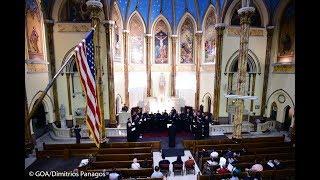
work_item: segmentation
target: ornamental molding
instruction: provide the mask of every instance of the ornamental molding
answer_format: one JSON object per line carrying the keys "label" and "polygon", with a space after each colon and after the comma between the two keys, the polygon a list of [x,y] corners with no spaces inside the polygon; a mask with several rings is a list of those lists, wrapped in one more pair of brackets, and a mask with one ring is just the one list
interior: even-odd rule
{"label": "ornamental molding", "polygon": [[87,32],[91,30],[91,23],[56,23],[57,31],[60,32]]}
{"label": "ornamental molding", "polygon": [[[249,35],[252,36],[263,36],[265,35],[264,30],[264,28],[254,28],[250,27],[249,31]],[[241,28],[239,27],[231,27],[231,26],[227,28],[227,35],[230,36],[240,36],[241,30]]]}

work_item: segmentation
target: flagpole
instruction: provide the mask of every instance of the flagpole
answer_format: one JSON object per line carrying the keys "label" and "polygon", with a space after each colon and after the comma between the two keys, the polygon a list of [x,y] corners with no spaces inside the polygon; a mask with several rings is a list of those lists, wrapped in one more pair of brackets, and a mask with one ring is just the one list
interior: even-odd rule
{"label": "flagpole", "polygon": [[40,96],[33,106],[30,112],[27,116],[25,120],[26,123],[29,124],[32,117],[41,103],[47,93],[52,86],[55,81],[56,80],[58,76],[70,61],[72,57],[75,53],[75,51],[72,51],[72,53],[70,53],[68,58],[61,67],[58,71],[54,76],[46,87],[44,91],[43,90]]}
{"label": "flagpole", "polygon": [[106,136],[105,135],[105,130],[104,109],[103,95],[102,78],[102,65],[100,57],[100,38],[99,40],[100,32],[100,20],[99,16],[103,6],[100,0],[90,0],[86,2],[87,8],[88,6],[89,11],[91,11],[92,21],[92,25],[95,30],[93,40],[95,48],[95,55],[94,55],[96,67],[96,82],[97,96],[98,102],[100,109],[100,114],[101,120],[100,118],[101,125],[100,130],[100,144],[105,143],[101,140],[104,140]]}

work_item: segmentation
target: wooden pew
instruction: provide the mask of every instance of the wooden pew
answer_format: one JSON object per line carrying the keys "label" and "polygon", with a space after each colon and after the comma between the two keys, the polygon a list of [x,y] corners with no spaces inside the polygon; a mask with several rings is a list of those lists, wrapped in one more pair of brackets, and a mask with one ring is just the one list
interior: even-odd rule
{"label": "wooden pew", "polygon": [[195,142],[195,140],[182,140],[183,145],[185,149],[187,149],[192,150],[194,146]]}
{"label": "wooden pew", "polygon": [[[143,147],[151,147],[153,151],[158,151],[161,149],[161,145],[160,141],[150,141],[146,142],[114,142],[105,144],[103,148],[124,148]],[[94,143],[76,144],[47,144],[43,143],[43,149],[46,150],[54,150],[73,149],[85,149],[96,148],[96,146]]]}
{"label": "wooden pew", "polygon": [[197,151],[201,151],[202,149],[209,150],[220,150],[224,151],[229,149],[227,148],[231,148],[231,150],[238,150],[242,149],[242,148],[241,144],[221,144],[219,145],[196,145],[195,150]]}
{"label": "wooden pew", "polygon": [[127,154],[144,153],[151,153],[151,147],[142,147],[144,148],[138,147],[140,148],[108,148],[100,149],[98,152],[98,154]]}
{"label": "wooden pew", "polygon": [[[92,169],[107,169],[118,168],[116,169],[121,168],[131,168],[132,160],[130,161],[97,161],[92,163]],[[153,166],[153,160],[148,160],[148,165],[149,163],[151,169]],[[144,160],[139,160],[137,161],[141,164],[143,161]]]}
{"label": "wooden pew", "polygon": [[251,142],[252,143],[257,142],[255,143],[262,142],[284,142],[285,136],[281,136],[277,137],[266,137],[250,138],[245,138],[241,139],[241,143],[247,143]]}
{"label": "wooden pew", "polygon": [[152,153],[138,153],[136,154],[97,154],[96,157],[96,161],[129,161],[133,159],[133,158],[137,158],[139,160],[143,160],[147,158],[148,159],[152,159],[153,157]]}
{"label": "wooden pew", "polygon": [[249,149],[248,152],[254,154],[267,154],[282,153],[288,153],[293,152],[291,147],[271,147],[267,148],[261,148]]}
{"label": "wooden pew", "polygon": [[259,142],[257,143],[242,143],[242,146],[246,149],[258,148],[275,147],[291,147],[291,144],[287,142]]}

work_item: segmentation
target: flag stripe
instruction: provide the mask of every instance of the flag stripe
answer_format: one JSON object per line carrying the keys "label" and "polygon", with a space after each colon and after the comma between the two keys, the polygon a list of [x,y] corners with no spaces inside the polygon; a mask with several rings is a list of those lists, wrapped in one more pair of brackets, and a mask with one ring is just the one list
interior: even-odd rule
{"label": "flag stripe", "polygon": [[94,55],[93,34],[93,30],[87,34],[86,38],[82,40],[82,42],[77,45],[75,50],[76,52],[76,58],[77,66],[79,71],[81,83],[86,96],[86,119],[87,125],[91,133],[93,140],[99,148],[100,138],[100,133],[101,121],[100,108],[98,100],[96,84],[95,66],[94,61]]}

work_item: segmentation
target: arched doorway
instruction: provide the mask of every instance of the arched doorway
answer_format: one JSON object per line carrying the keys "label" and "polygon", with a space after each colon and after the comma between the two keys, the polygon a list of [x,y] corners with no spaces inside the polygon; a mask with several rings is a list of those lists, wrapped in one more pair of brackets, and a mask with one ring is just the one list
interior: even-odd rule
{"label": "arched doorway", "polygon": [[289,114],[290,108],[291,108],[289,105],[285,107],[284,110],[285,114],[284,118],[283,129],[282,127],[283,131],[289,131],[289,129],[291,125],[291,120],[292,120]]}
{"label": "arched doorway", "polygon": [[41,103],[38,108],[34,114],[32,118],[32,125],[34,134],[36,139],[40,137],[49,131],[49,130],[46,119],[46,115],[45,108],[43,103]]}
{"label": "arched doorway", "polygon": [[276,120],[277,116],[277,110],[278,110],[277,106],[275,102],[273,102],[271,106],[270,113],[270,119],[272,120]]}
{"label": "arched doorway", "polygon": [[211,98],[209,96],[206,98],[207,112],[210,113],[211,111]]}

